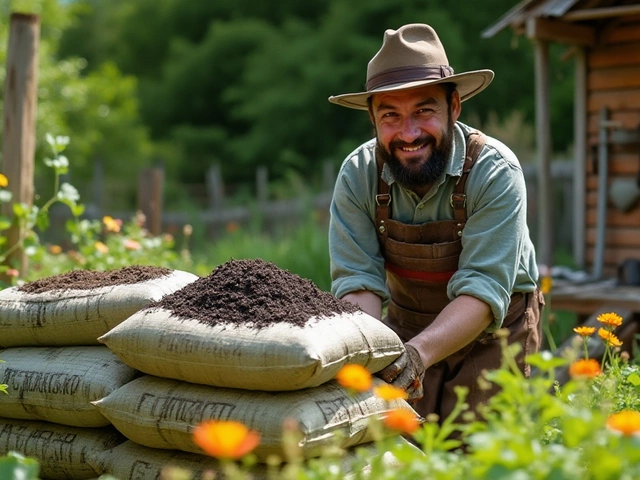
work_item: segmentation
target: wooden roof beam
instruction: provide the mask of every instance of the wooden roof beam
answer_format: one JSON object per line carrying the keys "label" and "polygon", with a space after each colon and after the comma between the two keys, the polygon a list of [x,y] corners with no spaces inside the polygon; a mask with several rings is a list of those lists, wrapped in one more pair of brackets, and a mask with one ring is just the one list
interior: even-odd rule
{"label": "wooden roof beam", "polygon": [[575,45],[592,46],[596,45],[596,33],[594,28],[583,25],[578,25],[540,17],[533,17],[526,20],[526,32],[528,37],[534,39]]}
{"label": "wooden roof beam", "polygon": [[571,21],[577,21],[598,19],[614,17],[628,16],[640,14],[640,5],[626,5],[622,6],[616,6],[612,7],[578,10],[568,12],[561,17],[562,20]]}

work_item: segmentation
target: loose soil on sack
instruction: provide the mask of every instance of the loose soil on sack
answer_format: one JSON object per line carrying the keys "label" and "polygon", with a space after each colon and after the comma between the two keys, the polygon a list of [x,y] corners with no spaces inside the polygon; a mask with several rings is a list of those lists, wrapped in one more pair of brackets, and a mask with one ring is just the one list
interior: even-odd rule
{"label": "loose soil on sack", "polygon": [[56,290],[87,290],[101,287],[132,284],[138,283],[170,275],[173,271],[167,268],[148,266],[127,266],[120,269],[116,269],[108,271],[76,270],[26,283],[18,288],[19,291],[31,294],[39,294],[45,292]]}
{"label": "loose soil on sack", "polygon": [[166,296],[151,306],[158,306],[170,311],[178,317],[191,318],[210,325],[219,324],[239,325],[245,324],[258,329],[280,322],[285,322],[298,326],[304,326],[313,317],[328,317],[344,313],[353,313],[359,311],[359,307],[351,303],[337,299],[329,293],[321,290],[313,283],[275,265],[260,259],[254,260],[232,260],[216,268],[207,277],[203,277]]}

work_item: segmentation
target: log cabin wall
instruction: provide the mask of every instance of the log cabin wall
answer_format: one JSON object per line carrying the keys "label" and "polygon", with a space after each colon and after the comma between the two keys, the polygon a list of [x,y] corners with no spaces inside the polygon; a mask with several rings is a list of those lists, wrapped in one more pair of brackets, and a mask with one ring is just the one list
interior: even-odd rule
{"label": "log cabin wall", "polygon": [[[615,129],[640,132],[640,16],[618,18],[600,32],[598,46],[587,50],[587,89],[588,135],[585,219],[586,223],[586,247],[585,251],[587,268],[592,271],[596,251],[598,180],[597,172],[600,118],[601,108],[606,107],[609,111],[609,119],[613,124],[608,131],[610,139]],[[640,175],[640,143],[621,144],[610,141],[608,151],[608,194],[603,273],[609,277],[616,275],[617,266],[624,260],[629,258],[640,259],[640,200],[626,212],[617,208],[611,200],[611,192],[624,178],[628,182],[637,180]]]}

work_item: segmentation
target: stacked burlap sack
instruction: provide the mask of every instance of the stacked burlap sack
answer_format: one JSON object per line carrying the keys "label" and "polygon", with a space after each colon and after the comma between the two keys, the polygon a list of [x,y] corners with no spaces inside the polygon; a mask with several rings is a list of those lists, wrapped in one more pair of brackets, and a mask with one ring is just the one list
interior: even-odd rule
{"label": "stacked burlap sack", "polygon": [[[231,261],[219,267],[210,274],[163,298],[159,303],[143,308],[98,339],[128,366],[145,374],[123,385],[93,404],[129,441],[103,454],[96,468],[124,480],[131,478],[156,478],[163,460],[178,459],[185,464],[205,454],[193,441],[193,429],[204,420],[235,420],[260,433],[261,442],[254,452],[260,462],[265,462],[272,454],[286,460],[282,445],[284,421],[297,424],[300,436],[299,449],[305,457],[319,456],[327,446],[337,445],[347,449],[368,443],[373,439],[370,421],[392,409],[413,409],[403,400],[387,402],[368,392],[353,395],[332,379],[345,364],[356,363],[375,373],[388,365],[403,352],[403,344],[394,332],[372,317],[318,289],[310,282],[260,260]],[[214,465],[210,459],[202,459],[202,465]],[[383,382],[375,379],[374,386]]]}
{"label": "stacked burlap sack", "polygon": [[14,450],[39,460],[41,479],[90,479],[99,475],[90,461],[98,455],[117,446],[126,440],[92,404],[141,375],[138,371],[124,363],[97,339],[140,309],[199,278],[191,273],[148,267],[127,267],[109,272],[79,271],[48,278],[0,291],[0,383],[8,384],[7,394],[0,394],[0,456]]}

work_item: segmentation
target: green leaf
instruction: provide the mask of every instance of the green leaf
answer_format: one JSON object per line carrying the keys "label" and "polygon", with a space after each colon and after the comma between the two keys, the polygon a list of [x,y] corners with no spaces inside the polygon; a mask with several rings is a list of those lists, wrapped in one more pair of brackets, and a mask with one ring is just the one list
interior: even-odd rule
{"label": "green leaf", "polygon": [[28,215],[29,211],[29,206],[23,203],[14,203],[12,207],[14,215],[20,218],[24,218]]}
{"label": "green leaf", "polygon": [[532,366],[537,368],[543,371],[548,371],[553,369],[567,364],[567,360],[559,357],[555,357],[551,352],[547,351],[543,351],[541,352],[527,356],[525,360],[528,363]]}
{"label": "green leaf", "polygon": [[15,452],[9,452],[6,456],[0,458],[0,478],[7,479],[37,480],[39,475],[39,464],[36,459],[25,457]]}
{"label": "green leaf", "polygon": [[640,374],[639,376],[638,372],[634,372],[627,377],[627,379],[631,384],[635,386],[639,386],[640,384]]}
{"label": "green leaf", "polygon": [[48,213],[44,211],[40,211],[38,215],[37,214],[36,223],[37,226],[40,230],[45,231],[49,226],[49,217]]}
{"label": "green leaf", "polygon": [[81,216],[84,212],[85,210],[85,206],[82,204],[75,204],[75,205],[71,207],[71,211],[74,216],[77,217]]}

